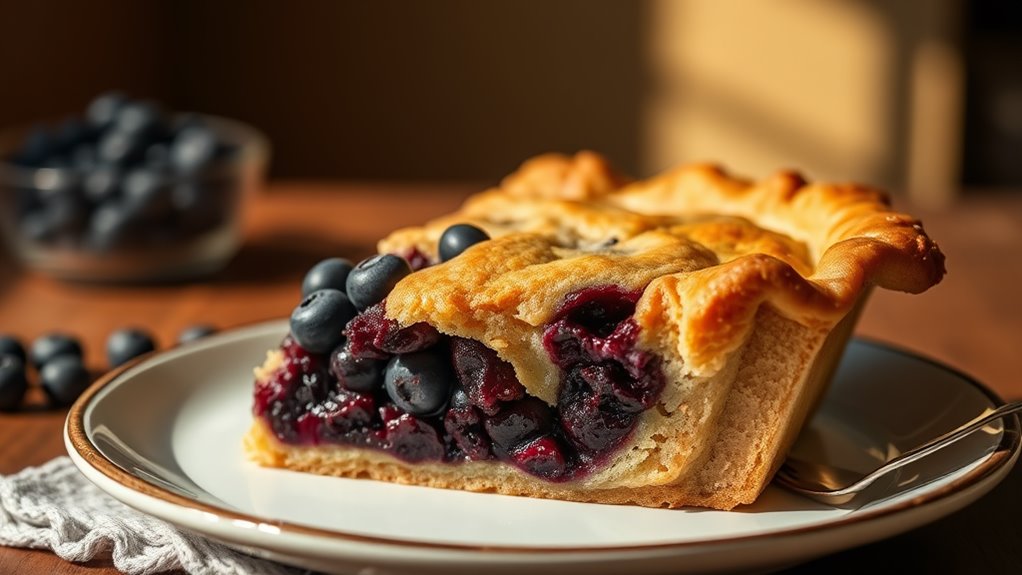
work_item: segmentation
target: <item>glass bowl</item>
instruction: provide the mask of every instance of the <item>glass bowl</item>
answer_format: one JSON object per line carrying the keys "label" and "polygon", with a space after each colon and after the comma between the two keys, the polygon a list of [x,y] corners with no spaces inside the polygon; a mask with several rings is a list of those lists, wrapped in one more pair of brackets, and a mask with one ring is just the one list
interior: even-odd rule
{"label": "glass bowl", "polygon": [[[179,122],[200,122],[214,133],[224,152],[199,172],[190,173],[160,172],[155,182],[146,182],[144,173],[135,184],[159,187],[145,209],[128,209],[129,202],[116,194],[104,202],[87,201],[84,182],[92,170],[69,166],[30,168],[15,163],[12,159],[28,132],[20,129],[0,135],[0,232],[13,255],[27,267],[63,280],[95,282],[152,282],[192,279],[213,273],[224,267],[241,247],[243,214],[250,198],[263,184],[270,149],[266,138],[254,128],[236,121],[208,115],[178,115]],[[156,202],[164,204],[161,209],[151,209]]]}

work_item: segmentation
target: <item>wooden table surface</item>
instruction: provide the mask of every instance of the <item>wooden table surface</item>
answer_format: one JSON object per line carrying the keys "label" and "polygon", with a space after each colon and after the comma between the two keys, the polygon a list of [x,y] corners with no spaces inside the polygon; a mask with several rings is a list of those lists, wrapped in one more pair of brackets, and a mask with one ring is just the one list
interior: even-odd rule
{"label": "wooden table surface", "polygon": [[[275,183],[254,203],[247,219],[246,246],[225,271],[202,283],[133,287],[64,284],[19,269],[7,258],[0,255],[0,332],[13,333],[27,342],[46,331],[63,330],[82,337],[88,365],[98,374],[104,370],[104,340],[111,331],[129,324],[145,327],[156,334],[160,347],[170,346],[183,326],[209,321],[222,329],[286,315],[298,301],[300,280],[308,266],[323,258],[338,255],[356,259],[372,253],[375,241],[389,230],[452,210],[474,187],[438,185]],[[1022,383],[1015,362],[1022,347],[1022,304],[1017,296],[1022,279],[1022,194],[969,198],[950,212],[916,211],[948,256],[949,275],[940,286],[921,296],[876,292],[857,329],[860,334],[922,353],[973,375],[1007,399],[1022,399]],[[1006,481],[978,503],[943,520],[892,539],[833,555],[793,569],[791,573],[883,571],[969,573],[1016,573],[1022,571],[1022,535],[1017,518],[1022,512],[1022,465]],[[64,411],[44,409],[39,391],[32,391],[29,409],[17,414],[0,414],[0,474],[12,473],[64,454],[61,432]],[[0,548],[0,574],[33,573],[106,575],[115,572],[105,560],[82,566],[67,563],[48,552]]]}

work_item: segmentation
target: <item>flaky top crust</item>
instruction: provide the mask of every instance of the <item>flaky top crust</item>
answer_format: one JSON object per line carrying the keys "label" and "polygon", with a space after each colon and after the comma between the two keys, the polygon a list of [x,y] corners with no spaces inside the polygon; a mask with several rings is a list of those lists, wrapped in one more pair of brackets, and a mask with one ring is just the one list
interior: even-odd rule
{"label": "flaky top crust", "polygon": [[628,182],[609,168],[602,157],[587,151],[570,157],[548,154],[528,161],[498,187],[470,197],[459,211],[421,226],[396,231],[378,244],[381,252],[406,253],[414,248],[437,261],[437,242],[442,231],[454,223],[471,223],[485,230],[494,240],[475,245],[453,260],[419,271],[401,281],[387,299],[387,315],[405,325],[425,321],[448,334],[481,340],[513,365],[530,392],[551,401],[556,395],[556,374],[552,372],[539,344],[541,326],[552,319],[568,293],[587,287],[612,284],[643,292],[634,315],[644,334],[639,343],[651,348],[673,347],[694,375],[707,375],[719,370],[727,354],[743,343],[759,306],[766,305],[805,326],[827,328],[837,323],[872,286],[917,293],[939,282],[944,273],[944,257],[916,219],[892,211],[886,194],[860,185],[809,184],[795,173],[782,172],[758,184],[738,179],[709,164],[682,167],[645,181]]}

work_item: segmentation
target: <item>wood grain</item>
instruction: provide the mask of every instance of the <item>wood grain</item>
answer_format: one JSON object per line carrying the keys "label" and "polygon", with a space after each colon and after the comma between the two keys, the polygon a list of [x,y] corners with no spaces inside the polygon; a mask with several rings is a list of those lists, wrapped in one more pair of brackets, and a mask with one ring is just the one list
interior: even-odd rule
{"label": "wood grain", "polygon": [[[206,282],[155,286],[111,286],[63,284],[16,268],[9,260],[0,260],[0,332],[12,333],[27,341],[47,331],[62,330],[83,338],[88,366],[97,374],[105,370],[104,340],[112,330],[131,324],[151,329],[162,347],[171,346],[181,328],[204,321],[226,328],[286,315],[297,302],[301,276],[310,265],[325,257],[339,255],[357,259],[372,252],[375,241],[392,228],[413,224],[453,209],[473,188],[466,185],[279,183],[255,201],[248,216],[245,248],[225,271]],[[860,323],[860,334],[921,352],[973,375],[1003,396],[1022,399],[1022,383],[1013,360],[1022,343],[1022,305],[1016,294],[1022,282],[1022,197],[968,199],[952,211],[920,214],[948,257],[949,276],[936,288],[920,296],[876,292]],[[1022,540],[1015,517],[1022,509],[1022,467],[980,503],[932,525],[886,541],[837,554],[794,569],[793,573],[825,572],[848,573],[867,571],[885,564],[902,571],[1014,573],[1022,562]],[[25,412],[0,415],[0,474],[12,473],[64,453],[61,433],[65,412],[45,409],[41,392],[33,389]],[[107,575],[115,572],[106,560],[87,565],[71,565],[48,552],[0,548],[0,573],[50,573],[56,575]]]}

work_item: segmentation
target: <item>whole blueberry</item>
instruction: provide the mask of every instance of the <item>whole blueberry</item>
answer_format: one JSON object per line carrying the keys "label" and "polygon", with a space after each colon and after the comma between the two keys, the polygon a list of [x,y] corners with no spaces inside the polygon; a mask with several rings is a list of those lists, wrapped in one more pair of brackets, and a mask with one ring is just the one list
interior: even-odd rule
{"label": "whole blueberry", "polygon": [[319,262],[309,269],[303,280],[302,287],[302,293],[303,297],[317,290],[327,288],[345,291],[347,278],[353,267],[351,262],[342,258],[329,258]]}
{"label": "whole blueberry", "polygon": [[346,281],[346,291],[353,304],[360,310],[364,310],[386,298],[399,281],[411,273],[411,269],[407,261],[400,257],[392,254],[382,254],[374,256],[362,261],[350,271]]}
{"label": "whole blueberry", "polygon": [[159,171],[146,168],[138,168],[130,171],[125,176],[121,187],[125,205],[129,209],[136,215],[149,218],[160,218],[172,212],[173,208],[172,199],[172,189],[166,175]]}
{"label": "whole blueberry", "polygon": [[113,198],[119,193],[122,176],[121,170],[115,166],[98,166],[85,175],[82,185],[85,196],[92,202],[97,204]]}
{"label": "whole blueberry", "polygon": [[308,295],[291,313],[290,326],[292,335],[301,348],[313,353],[329,353],[343,341],[343,331],[346,325],[358,312],[343,292],[332,289],[323,289]]}
{"label": "whole blueberry", "polygon": [[0,353],[0,411],[12,411],[18,408],[28,388],[24,362],[17,355]]}
{"label": "whole blueberry", "polygon": [[72,336],[63,333],[53,332],[39,337],[32,342],[30,354],[32,364],[37,370],[53,359],[59,356],[71,356],[82,357],[82,348],[80,342]]}
{"label": "whole blueberry", "polygon": [[61,406],[69,405],[75,401],[88,386],[90,382],[90,377],[79,356],[73,355],[61,355],[50,360],[43,366],[39,373],[41,386],[53,404]]}
{"label": "whole blueberry", "polygon": [[127,244],[132,237],[137,223],[133,218],[133,212],[121,202],[116,200],[104,202],[96,207],[91,216],[89,222],[86,240],[86,247],[98,252],[106,252]]}
{"label": "whole blueberry", "polygon": [[397,406],[413,415],[424,416],[437,414],[446,406],[451,394],[453,377],[447,357],[429,352],[418,352],[393,357],[387,365],[384,378],[384,386],[388,395]]}
{"label": "whole blueberry", "polygon": [[20,359],[22,363],[25,363],[27,359],[26,353],[24,347],[19,339],[11,335],[4,334],[0,334],[0,355],[12,355]]}
{"label": "whole blueberry", "polygon": [[170,161],[174,168],[181,173],[193,173],[205,167],[212,161],[216,154],[218,145],[217,137],[213,131],[203,126],[190,126],[180,131],[175,137],[170,148]]}
{"label": "whole blueberry", "polygon": [[136,328],[123,328],[112,333],[107,339],[106,348],[109,366],[113,368],[123,364],[136,357],[155,350],[155,344],[151,335],[146,331]]}
{"label": "whole blueberry", "polygon": [[124,95],[118,92],[107,92],[95,98],[88,106],[86,112],[86,118],[89,123],[95,127],[100,129],[104,129],[110,126],[116,119],[121,109],[127,101]]}
{"label": "whole blueberry", "polygon": [[438,248],[441,261],[445,262],[458,256],[469,247],[473,245],[491,239],[486,232],[475,226],[468,224],[457,224],[449,227],[443,232],[440,238]]}
{"label": "whole blueberry", "polygon": [[348,345],[344,344],[335,349],[331,354],[330,365],[330,370],[340,386],[351,391],[370,392],[378,389],[382,381],[382,375],[388,361],[365,357],[356,357],[351,351]]}
{"label": "whole blueberry", "polygon": [[144,155],[148,142],[141,134],[119,130],[108,130],[100,138],[97,144],[97,159],[100,163],[124,167],[137,163]]}
{"label": "whole blueberry", "polygon": [[184,328],[179,334],[177,340],[177,344],[183,344],[198,340],[214,333],[217,331],[214,326],[206,324],[197,324]]}
{"label": "whole blueberry", "polygon": [[114,126],[117,131],[136,134],[146,134],[149,138],[162,128],[163,114],[159,106],[152,102],[142,101],[133,101],[122,106],[117,113]]}

